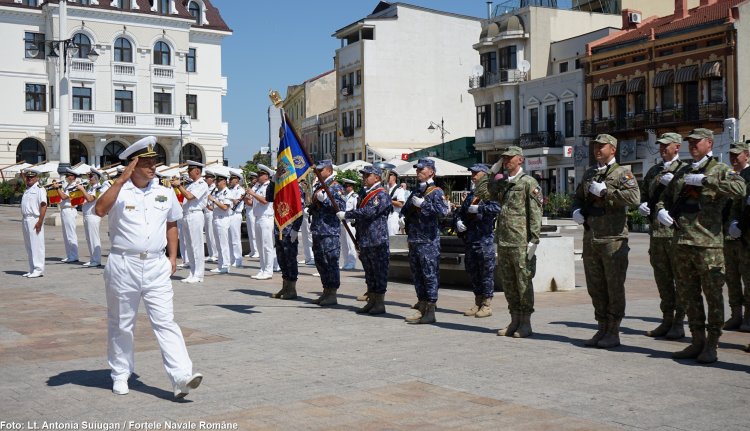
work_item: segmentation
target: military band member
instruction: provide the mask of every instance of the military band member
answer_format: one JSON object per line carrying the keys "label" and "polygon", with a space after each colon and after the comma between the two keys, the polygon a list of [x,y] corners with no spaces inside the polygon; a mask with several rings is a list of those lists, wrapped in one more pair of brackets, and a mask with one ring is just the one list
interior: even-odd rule
{"label": "military band member", "polygon": [[657,140],[662,161],[651,168],[644,177],[639,210],[640,214],[650,219],[650,235],[649,256],[660,299],[660,307],[663,317],[661,323],[655,329],[645,332],[648,337],[665,337],[669,339],[679,339],[684,337],[684,329],[683,324],[685,313],[684,308],[677,298],[675,283],[675,275],[672,252],[672,239],[675,228],[662,225],[656,219],[656,204],[678,170],[687,164],[679,159],[679,152],[683,138],[678,133],[664,133]]}
{"label": "military band member", "polygon": [[47,191],[38,183],[40,172],[33,168],[29,168],[21,172],[27,187],[21,199],[22,229],[28,261],[29,271],[23,274],[23,277],[34,278],[42,277],[44,272],[45,254],[44,221],[47,209]]}
{"label": "military band member", "polygon": [[179,190],[184,198],[182,205],[183,213],[182,223],[185,234],[185,243],[187,255],[191,263],[189,276],[180,281],[187,283],[199,283],[203,281],[205,268],[204,251],[204,239],[203,234],[205,218],[203,212],[207,204],[208,186],[201,176],[203,164],[188,159],[187,175],[191,181],[187,187],[179,180],[173,179],[171,185]]}
{"label": "military band member", "polygon": [[249,192],[250,190],[257,191],[258,185],[258,173],[250,171],[248,174],[250,181],[247,188],[248,192],[245,196],[244,200],[245,212],[245,220],[249,246],[249,252],[243,257],[252,258],[259,258],[259,249],[255,235],[255,218],[253,208],[253,200],[252,196]]}
{"label": "military band member", "polygon": [[[259,164],[258,181],[256,190],[249,189],[248,193],[253,199],[253,209],[255,220],[254,231],[259,254],[259,273],[251,277],[260,280],[272,279],[274,263],[276,254],[274,250],[274,220],[273,197],[274,187],[269,178],[276,172],[265,165]],[[269,192],[271,195],[271,200],[266,199]]]}
{"label": "military band member", "polygon": [[[683,350],[672,355],[676,359],[695,359],[703,364],[717,361],[717,348],[724,320],[722,288],[725,280],[725,269],[723,246],[722,212],[728,200],[744,198],[746,190],[744,180],[728,166],[718,161],[712,154],[713,133],[710,129],[699,128],[693,130],[687,137],[693,162],[678,171],[657,205],[657,218],[662,225],[675,227],[672,251],[674,258],[678,297],[685,307],[692,336],[691,344]],[[706,297],[707,314],[704,310],[702,294]]]}
{"label": "military band member", "polygon": [[419,159],[417,163],[413,166],[416,170],[419,186],[402,208],[399,221],[400,226],[406,228],[409,251],[410,268],[414,278],[415,289],[417,298],[416,313],[412,316],[406,318],[407,323],[430,324],[436,321],[435,312],[439,286],[440,228],[440,218],[449,214],[450,208],[444,197],[443,191],[435,185],[434,180],[436,173],[434,160],[430,159]]}
{"label": "military band member", "polygon": [[244,198],[246,194],[246,190],[241,184],[243,177],[243,173],[241,169],[229,168],[230,175],[228,188],[232,202],[229,230],[229,237],[231,266],[241,268],[243,256],[242,251],[241,233],[242,217],[244,210]]}
{"label": "military band member", "polygon": [[591,143],[597,163],[585,172],[582,181],[576,189],[573,206],[573,219],[584,226],[583,251],[582,255],[588,292],[593,303],[598,329],[594,336],[585,342],[586,347],[612,348],[620,345],[619,330],[625,311],[625,283],[629,254],[627,220],[627,207],[637,207],[640,203],[640,194],[637,182],[631,172],[617,163],[615,157],[618,143],[617,139],[607,134],[599,134]]}
{"label": "military band member", "polygon": [[111,183],[107,182],[100,183],[104,173],[92,167],[88,175],[89,185],[87,189],[79,183],[78,189],[83,193],[85,201],[82,206],[82,211],[84,219],[84,228],[86,240],[88,246],[90,258],[89,262],[83,264],[84,267],[97,267],[101,265],[101,251],[100,228],[101,218],[95,214],[95,209],[96,199],[108,189]]}
{"label": "military band member", "polygon": [[208,171],[215,176],[217,189],[214,194],[208,196],[208,200],[210,207],[213,212],[213,223],[214,237],[217,245],[218,253],[218,267],[209,271],[213,273],[229,273],[229,268],[231,263],[230,258],[229,229],[232,201],[227,185],[229,175],[229,171],[223,167],[212,168]]}
{"label": "military band member", "polygon": [[[743,197],[742,199],[732,199],[725,209],[725,214],[730,213],[725,219],[724,251],[726,272],[726,281],[731,316],[724,324],[723,330],[739,330],[745,332],[750,332],[750,250],[748,250],[748,240],[750,232],[749,226],[750,222],[750,208],[747,208],[747,198]],[[744,142],[735,142],[730,146],[729,155],[733,169],[745,180],[746,184],[750,181],[750,168],[748,164],[748,144]]]}
{"label": "military band member", "polygon": [[62,184],[62,186],[58,191],[61,197],[60,208],[63,238],[66,256],[61,262],[66,263],[71,263],[78,262],[79,258],[78,247],[78,240],[76,230],[77,211],[76,206],[72,205],[70,194],[77,190],[80,183],[79,178],[79,174],[71,168],[67,168],[65,175],[65,180]]}
{"label": "military band member", "polygon": [[208,190],[206,206],[204,210],[204,235],[206,239],[207,250],[208,256],[204,257],[206,262],[218,262],[218,251],[217,244],[213,229],[213,210],[209,207],[208,196],[214,195],[216,191],[215,176],[206,169],[204,171],[204,180],[208,186]]}
{"label": "military band member", "polygon": [[[144,301],[147,313],[161,350],[163,363],[172,384],[176,398],[182,398],[201,383],[203,375],[195,373],[179,326],[173,320],[173,292],[170,277],[176,270],[177,238],[176,221],[183,216],[174,191],[153,182],[158,155],[153,149],[157,139],[151,136],[140,140],[123,151],[119,157],[129,163],[126,170],[96,202],[95,211],[98,216],[109,215],[109,233],[112,246],[104,273],[108,312],[108,355],[114,394],[128,394],[128,378],[134,371],[134,329],[140,300]],[[166,247],[169,257],[163,253]]]}
{"label": "military band member", "polygon": [[405,191],[399,184],[399,178],[397,173],[393,171],[390,171],[388,177],[388,193],[392,203],[393,209],[392,213],[388,216],[388,227],[389,235],[397,235],[400,229],[399,222],[400,213],[406,199]]}
{"label": "military band member", "polygon": [[[347,224],[351,232],[356,236],[356,230],[351,221],[345,219],[341,226],[341,253],[343,260],[343,264],[340,269],[345,270],[352,270],[356,269],[357,251],[353,240],[346,232],[343,223]],[[343,179],[344,187],[344,192],[345,208],[340,208],[344,211],[352,210],[357,208],[358,199],[358,195],[355,191],[356,181],[349,179]]]}

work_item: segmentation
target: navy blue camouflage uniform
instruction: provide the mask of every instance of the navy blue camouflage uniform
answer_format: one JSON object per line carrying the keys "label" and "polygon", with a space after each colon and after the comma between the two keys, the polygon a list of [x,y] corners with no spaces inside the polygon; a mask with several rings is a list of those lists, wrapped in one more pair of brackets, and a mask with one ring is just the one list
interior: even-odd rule
{"label": "navy blue camouflage uniform", "polygon": [[[386,294],[390,255],[387,219],[393,208],[389,194],[377,183],[365,193],[357,209],[346,211],[346,218],[355,220],[357,241],[359,246],[359,256],[365,272],[365,279],[368,292],[379,294]],[[379,190],[366,201],[366,196],[375,190]]]}
{"label": "navy blue camouflage uniform", "polygon": [[[474,203],[475,194],[472,190],[468,195],[456,213],[456,221],[461,220],[468,230],[457,235],[463,239],[465,246],[465,268],[469,275],[475,296],[494,297],[494,275],[496,264],[496,254],[494,242],[494,231],[496,218],[500,212],[500,206],[498,202],[490,200],[479,200]],[[469,213],[468,208],[473,204],[478,204],[478,213]]]}
{"label": "navy blue camouflage uniform", "polygon": [[[438,297],[439,279],[440,233],[440,218],[448,214],[449,208],[444,196],[443,190],[435,186],[434,181],[430,180],[425,186],[414,192],[404,205],[400,215],[405,219],[409,254],[410,268],[414,278],[415,290],[419,301],[435,303]],[[414,206],[412,198],[413,196],[425,198],[421,208]]]}
{"label": "navy blue camouflage uniform", "polygon": [[[304,215],[303,214],[290,224],[283,228],[281,237],[280,238],[278,226],[274,223],[274,238],[277,261],[281,270],[283,279],[296,282],[298,278],[298,265],[297,260],[299,240],[298,235],[293,242],[290,235],[292,231],[299,232],[301,227]],[[265,197],[268,202],[273,202],[273,196],[274,184],[272,181],[267,188]]]}
{"label": "navy blue camouflage uniform", "polygon": [[[322,203],[317,198],[317,192],[323,189],[320,184],[314,191],[308,211],[311,217],[310,229],[313,241],[312,245],[316,268],[320,275],[323,288],[338,289],[340,285],[340,275],[339,270],[341,222],[337,217],[330,198],[325,199]],[[346,209],[342,186],[335,181],[333,175],[325,181],[339,209]]]}

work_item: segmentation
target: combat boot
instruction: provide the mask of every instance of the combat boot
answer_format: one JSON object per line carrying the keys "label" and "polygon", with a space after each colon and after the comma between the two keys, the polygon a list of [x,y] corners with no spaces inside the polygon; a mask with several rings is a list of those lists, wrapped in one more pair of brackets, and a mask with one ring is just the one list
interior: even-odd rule
{"label": "combat boot", "polygon": [[357,314],[363,314],[367,313],[372,309],[375,304],[375,299],[374,295],[364,295],[367,299],[367,303],[361,308],[356,311]]}
{"label": "combat boot", "polygon": [[606,321],[598,321],[598,330],[591,339],[584,341],[584,345],[588,347],[594,347],[598,345],[598,343],[604,336],[607,331],[607,325]]}
{"label": "combat boot", "polygon": [[314,305],[315,304],[319,305],[321,302],[322,301],[326,299],[329,293],[329,289],[325,288],[323,289],[323,293],[317,298],[311,301]]}
{"label": "combat boot", "polygon": [[665,336],[665,338],[673,340],[680,339],[684,338],[685,334],[684,327],[684,312],[676,312],[673,321],[672,325],[670,329]]}
{"label": "combat boot", "polygon": [[482,295],[475,295],[475,301],[474,305],[470,309],[465,312],[464,311],[464,316],[474,316],[479,310],[481,308],[483,297]]}
{"label": "combat boot", "polygon": [[738,330],[742,323],[742,306],[732,306],[730,308],[731,312],[730,317],[725,323],[722,330]]}
{"label": "combat boot", "polygon": [[703,349],[696,359],[698,362],[706,364],[712,363],[717,361],[717,351],[719,339],[719,334],[709,333],[708,335]]}
{"label": "combat boot", "polygon": [[361,302],[368,301],[369,301],[369,291],[364,291],[366,292],[356,298],[356,300]]}
{"label": "combat boot", "polygon": [[325,289],[323,290],[328,292],[324,293],[324,297],[322,298],[318,304],[318,305],[323,306],[337,305],[337,290],[332,288],[330,289]]}
{"label": "combat boot", "polygon": [[665,313],[667,312],[663,313],[663,318],[660,324],[654,329],[646,332],[646,336],[653,337],[662,337],[666,335],[670,330],[673,324],[674,320],[674,312]]}
{"label": "combat boot", "polygon": [[750,332],[750,306],[745,306],[744,318],[740,326],[739,330],[743,332]]}
{"label": "combat boot", "polygon": [[530,322],[531,313],[527,312],[519,313],[520,322],[518,327],[513,335],[514,338],[525,338],[530,336],[533,334]]}
{"label": "combat boot", "polygon": [[280,291],[271,295],[272,298],[282,298],[282,297],[287,291],[288,287],[288,283],[287,279],[282,279],[282,287]]}
{"label": "combat boot", "polygon": [[509,325],[505,328],[498,331],[497,336],[505,336],[512,337],[518,327],[520,323],[520,317],[518,312],[512,311],[510,313],[511,317],[511,321]]}
{"label": "combat boot", "polygon": [[606,348],[604,349],[612,348],[616,347],[620,345],[619,330],[621,319],[610,319],[607,326],[607,330],[603,337],[597,342],[596,346],[600,348]]}
{"label": "combat boot", "polygon": [[431,324],[436,322],[435,314],[436,304],[431,302],[425,304],[425,311],[420,319],[414,323],[421,324]]}
{"label": "combat boot", "polygon": [[376,315],[383,314],[386,312],[384,300],[385,293],[380,293],[378,294],[372,294],[374,297],[374,303],[372,307],[367,313],[371,315]]}
{"label": "combat boot", "polygon": [[491,303],[492,299],[491,297],[483,297],[480,309],[475,313],[475,317],[478,318],[488,317],[492,315]]}
{"label": "combat boot", "polygon": [[297,297],[296,286],[296,281],[286,280],[287,286],[287,291],[280,296],[281,299],[288,300],[296,299]]}
{"label": "combat boot", "polygon": [[405,321],[409,323],[415,323],[419,321],[422,317],[425,311],[426,305],[426,301],[418,301],[416,305],[416,313],[411,316],[405,318]]}
{"label": "combat boot", "polygon": [[672,358],[677,359],[694,359],[698,357],[702,352],[705,346],[706,342],[706,335],[704,329],[699,331],[691,331],[692,337],[691,344],[681,351],[672,354]]}

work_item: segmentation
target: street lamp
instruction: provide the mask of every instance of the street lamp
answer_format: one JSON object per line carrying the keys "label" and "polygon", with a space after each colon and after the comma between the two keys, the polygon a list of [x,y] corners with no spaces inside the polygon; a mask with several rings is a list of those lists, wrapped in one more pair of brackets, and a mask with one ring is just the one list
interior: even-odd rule
{"label": "street lamp", "polygon": [[445,135],[451,133],[444,128],[444,120],[441,116],[441,120],[440,124],[431,121],[427,129],[432,134],[435,130],[439,130],[441,134],[441,158],[445,160],[445,151],[444,147],[445,141]]}
{"label": "street lamp", "polygon": [[183,115],[180,115],[180,123],[179,127],[180,135],[180,153],[179,160],[180,164],[182,164],[184,159],[183,154],[183,127],[189,124],[185,119]]}

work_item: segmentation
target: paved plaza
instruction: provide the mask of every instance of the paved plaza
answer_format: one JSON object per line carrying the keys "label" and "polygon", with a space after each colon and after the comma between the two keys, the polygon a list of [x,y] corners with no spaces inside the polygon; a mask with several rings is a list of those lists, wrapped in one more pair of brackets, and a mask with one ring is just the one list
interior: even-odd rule
{"label": "paved plaza", "polygon": [[[478,319],[461,315],[474,301],[471,291],[441,288],[436,325],[413,326],[403,323],[415,298],[412,285],[390,282],[386,316],[357,316],[355,297],[365,291],[362,271],[343,272],[338,306],[324,309],[310,303],[322,290],[314,268],[301,265],[297,301],[272,300],[268,295],[281,287],[280,273],[265,282],[249,278],[258,271],[258,261],[245,259],[246,266],[227,275],[208,274],[203,284],[174,283],[176,319],[184,333],[195,371],[206,375],[201,387],[177,403],[161,363],[160,353],[142,306],[136,332],[136,372],[128,396],[113,395],[106,359],[106,310],[102,271],[58,262],[64,256],[60,226],[46,226],[47,262],[44,278],[31,280],[20,277],[27,269],[18,207],[1,206],[0,211],[0,263],[0,422],[0,427],[41,425],[51,420],[54,424],[134,429],[166,429],[173,427],[260,429],[411,430],[502,430],[737,430],[750,428],[750,354],[741,351],[750,341],[750,334],[729,331],[720,339],[719,362],[706,366],[670,359],[671,352],[682,349],[688,341],[655,340],[642,335],[659,321],[658,297],[648,262],[648,235],[632,234],[627,289],[627,316],[623,322],[622,346],[608,351],[581,347],[597,327],[584,283],[581,261],[576,261],[577,290],[537,294],[533,337],[522,340],[496,336],[497,329],[506,325],[508,318],[503,294],[495,296],[493,317]],[[78,229],[82,262],[87,258],[83,229]],[[106,221],[102,222],[102,240],[107,251]],[[576,235],[576,248],[580,249],[580,229],[565,234]],[[177,270],[175,281],[187,276],[189,271]]]}

